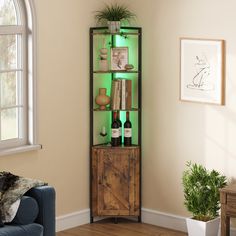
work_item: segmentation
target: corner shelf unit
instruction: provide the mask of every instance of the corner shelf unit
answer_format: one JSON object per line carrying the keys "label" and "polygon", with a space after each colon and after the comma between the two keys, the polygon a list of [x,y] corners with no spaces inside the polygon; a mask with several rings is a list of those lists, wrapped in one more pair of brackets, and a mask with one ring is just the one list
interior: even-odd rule
{"label": "corner shelf unit", "polygon": [[[116,219],[119,217],[137,217],[138,222],[141,222],[141,138],[142,134],[141,129],[142,107],[142,66],[141,56],[142,48],[142,29],[139,27],[121,27],[120,33],[110,34],[106,27],[94,27],[90,29],[90,222],[92,223],[95,218],[106,217],[112,217]],[[122,125],[124,124],[126,111],[129,111],[132,125],[132,146],[127,147],[123,145],[116,147],[110,146],[111,134],[111,126],[114,110],[108,105],[105,110],[100,110],[95,101],[99,88],[107,88],[107,96],[111,96],[112,81],[116,79],[127,80],[132,80],[132,105],[131,109],[119,109]],[[106,71],[101,71],[99,67],[99,50],[104,47],[108,49],[108,61],[111,62],[111,48],[124,47],[128,48],[128,63],[135,67],[131,70],[111,70],[110,68]],[[101,136],[100,133],[102,128],[107,131],[107,136]]]}

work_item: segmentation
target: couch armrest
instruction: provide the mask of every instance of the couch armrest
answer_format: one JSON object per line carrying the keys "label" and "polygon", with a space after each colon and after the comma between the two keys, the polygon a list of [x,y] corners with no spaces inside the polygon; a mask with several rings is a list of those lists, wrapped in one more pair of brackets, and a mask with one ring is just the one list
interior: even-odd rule
{"label": "couch armrest", "polygon": [[38,203],[39,207],[39,214],[35,222],[40,224],[43,225],[44,229],[44,236],[55,236],[55,190],[53,187],[49,186],[40,186],[42,187],[37,187],[33,188],[26,193],[26,195],[30,196],[34,198],[35,198]]}

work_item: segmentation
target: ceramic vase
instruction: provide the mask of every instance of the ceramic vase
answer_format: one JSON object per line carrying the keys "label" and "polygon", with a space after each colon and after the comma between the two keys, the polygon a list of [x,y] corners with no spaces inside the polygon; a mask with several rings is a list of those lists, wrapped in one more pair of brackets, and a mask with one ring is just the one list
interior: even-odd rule
{"label": "ceramic vase", "polygon": [[104,42],[104,47],[100,49],[100,54],[99,69],[101,71],[108,71],[108,59],[107,61],[108,54],[108,50],[109,49],[105,48],[105,44]]}
{"label": "ceramic vase", "polygon": [[96,96],[95,101],[98,106],[99,104],[99,109],[101,110],[105,110],[106,108],[106,104],[107,106],[110,102],[110,97],[106,95],[106,93],[107,89],[105,88],[99,88],[99,94]]}
{"label": "ceramic vase", "polygon": [[99,70],[102,71],[108,71],[108,60],[100,60],[99,63]]}
{"label": "ceramic vase", "polygon": [[120,31],[120,21],[108,21],[108,28],[110,33],[119,33]]}

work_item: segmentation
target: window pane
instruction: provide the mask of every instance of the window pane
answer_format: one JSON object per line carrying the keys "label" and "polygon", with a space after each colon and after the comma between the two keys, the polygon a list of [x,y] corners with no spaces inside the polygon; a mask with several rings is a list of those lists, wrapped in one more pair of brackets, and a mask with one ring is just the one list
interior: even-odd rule
{"label": "window pane", "polygon": [[6,140],[11,139],[18,138],[18,108],[13,108],[11,109],[7,109],[2,111],[1,116],[1,140]]}
{"label": "window pane", "polygon": [[17,61],[17,36],[15,35],[0,35],[0,70],[15,69],[18,67],[16,65]]}
{"label": "window pane", "polygon": [[10,72],[8,73],[0,73],[0,85],[1,91],[0,89],[1,99],[1,107],[4,107],[17,105],[17,83],[16,72]]}
{"label": "window pane", "polygon": [[17,19],[16,12],[13,0],[0,0],[0,25],[16,25],[17,23]]}

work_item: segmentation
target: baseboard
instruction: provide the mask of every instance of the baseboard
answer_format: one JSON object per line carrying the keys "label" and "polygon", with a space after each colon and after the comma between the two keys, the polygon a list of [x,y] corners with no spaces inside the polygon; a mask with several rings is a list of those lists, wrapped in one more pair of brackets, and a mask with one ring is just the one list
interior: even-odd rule
{"label": "baseboard", "polygon": [[56,232],[57,232],[75,227],[85,224],[89,223],[90,221],[90,210],[88,209],[84,209],[86,210],[77,211],[79,212],[74,212],[70,214],[65,214],[67,215],[60,216],[56,218]]}
{"label": "baseboard", "polygon": [[[166,213],[149,209],[143,208],[142,209],[142,222],[145,223],[158,226],[167,228],[184,232],[187,232],[186,219],[185,217],[180,216]],[[56,230],[57,232],[75,227],[85,224],[89,223],[90,221],[90,212],[89,208],[84,210],[65,215],[57,217],[56,220]],[[230,232],[230,236],[236,236],[236,228],[231,228]]]}
{"label": "baseboard", "polygon": [[171,229],[180,231],[187,232],[187,229],[185,219],[187,218],[171,214],[163,213],[164,212],[155,211],[150,209],[142,208],[142,222],[145,223],[154,225]]}
{"label": "baseboard", "polygon": [[[183,217],[178,216],[152,210],[143,208],[142,211],[142,222],[145,223],[159,226],[168,228],[185,232],[187,231],[185,220],[185,218]],[[89,223],[90,221],[90,212],[89,208],[84,210],[65,215],[57,217],[56,220],[56,230],[57,232],[75,227],[85,224]]]}
{"label": "baseboard", "polygon": [[[142,222],[145,223],[154,225],[167,228],[184,232],[187,232],[186,219],[187,218],[183,217],[177,215],[169,214],[157,211],[144,208],[142,208]],[[232,227],[231,226],[230,232],[230,236],[236,236],[236,228]],[[219,232],[218,236],[220,236],[220,230],[219,228]]]}

